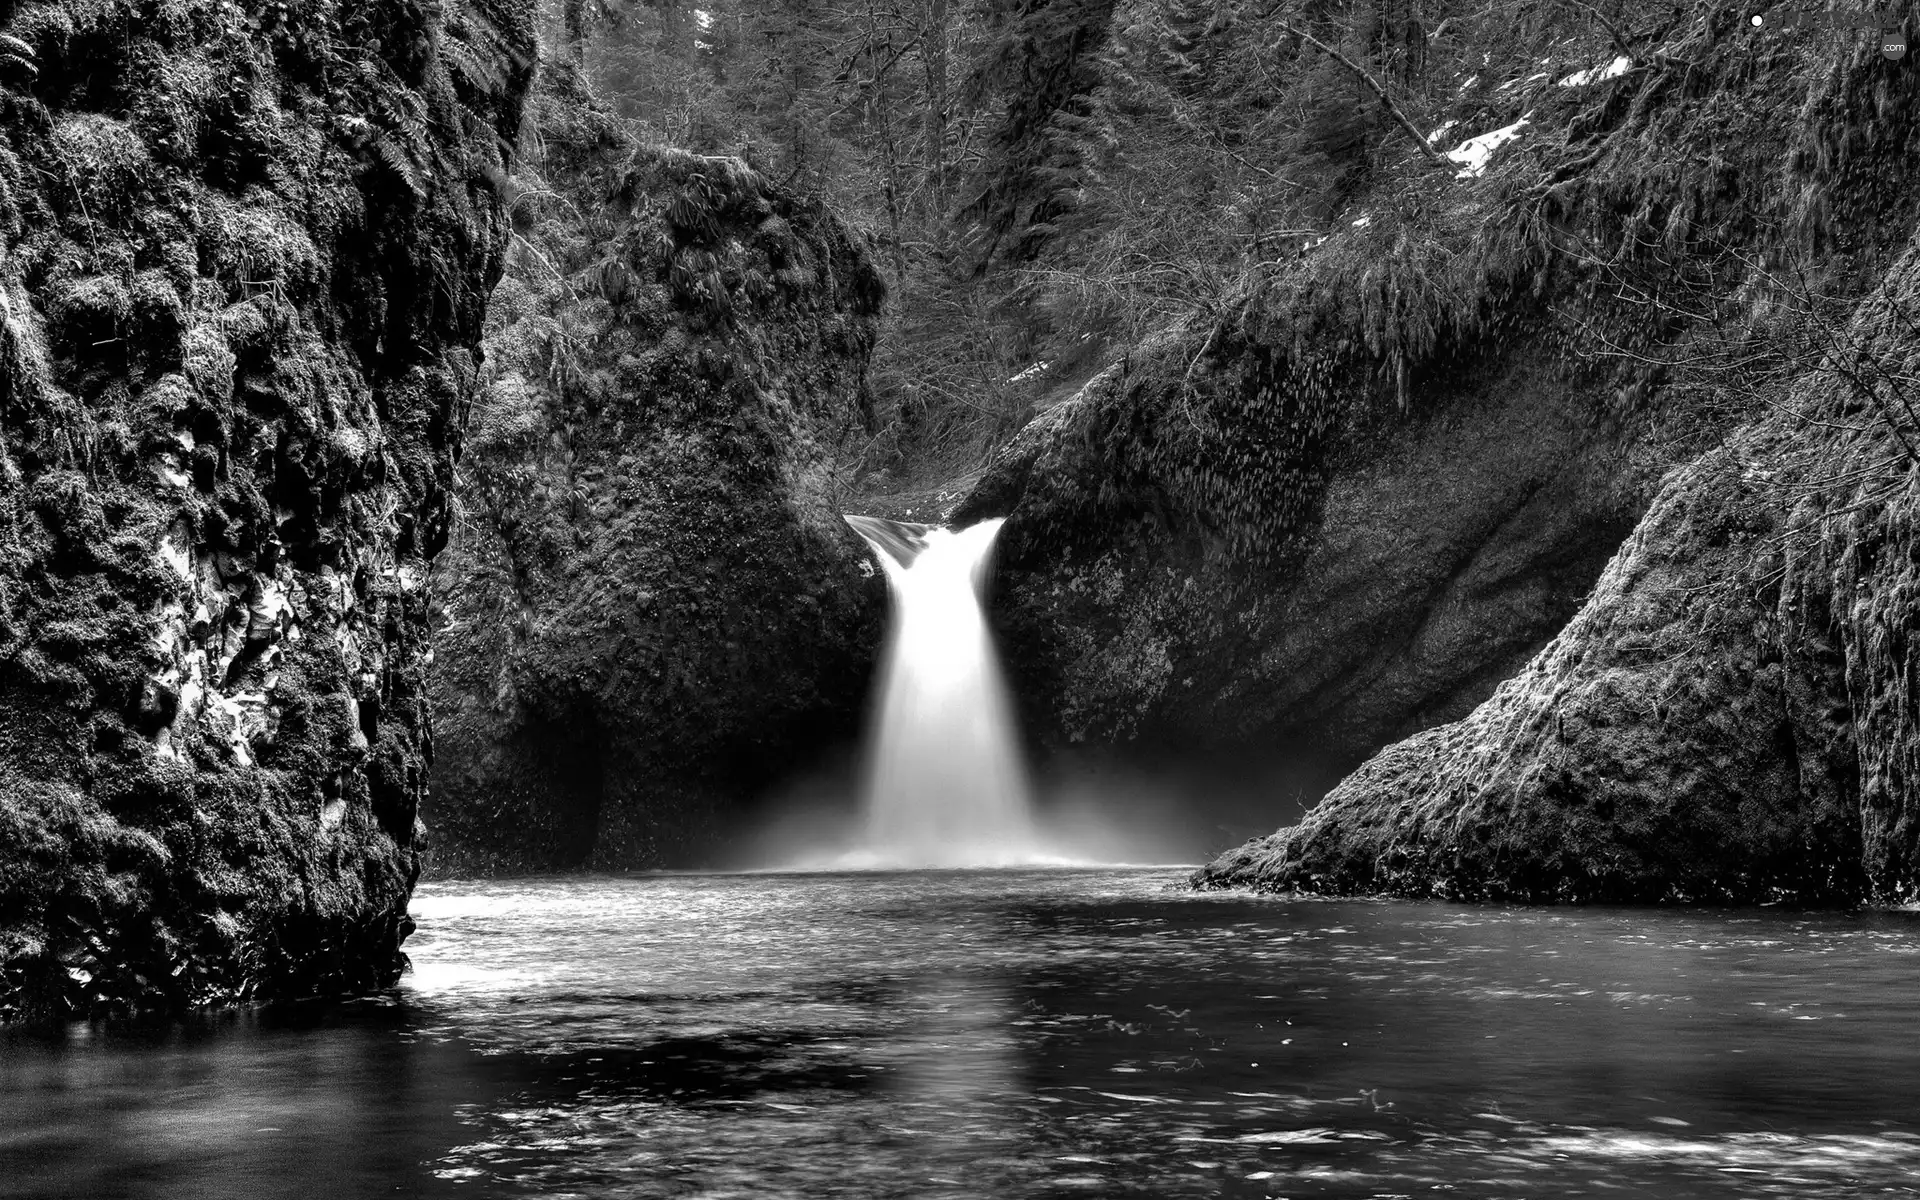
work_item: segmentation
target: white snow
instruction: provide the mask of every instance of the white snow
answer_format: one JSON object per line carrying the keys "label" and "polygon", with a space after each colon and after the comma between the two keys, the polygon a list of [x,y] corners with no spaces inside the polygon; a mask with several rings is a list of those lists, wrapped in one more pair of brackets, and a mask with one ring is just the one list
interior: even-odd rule
{"label": "white snow", "polygon": [[1364,215],[1350,223],[1353,228],[1363,228],[1370,224],[1370,215]]}
{"label": "white snow", "polygon": [[217,724],[227,724],[226,737],[229,750],[236,763],[246,767],[252,763],[249,747],[250,740],[265,730],[266,696],[264,692],[247,692],[229,696],[221,696],[210,702],[209,709],[217,714]]}
{"label": "white snow", "polygon": [[1446,157],[1462,166],[1455,178],[1481,177],[1494,152],[1502,146],[1520,136],[1520,131],[1529,124],[1529,117],[1524,115],[1512,124],[1467,140],[1447,153]]}
{"label": "white snow", "polygon": [[180,579],[189,579],[192,574],[189,533],[185,521],[176,521],[162,539],[158,548],[158,554]]}
{"label": "white snow", "polygon": [[282,615],[290,610],[285,591],[276,580],[262,579],[250,603],[250,632],[257,632],[277,623]]}
{"label": "white snow", "polygon": [[1518,85],[1525,86],[1546,78],[1547,73],[1540,73],[1528,77],[1523,80],[1517,78],[1506,82],[1497,87],[1495,92],[1503,92]]}
{"label": "white snow", "polygon": [[1036,376],[1043,372],[1051,365],[1050,361],[1044,360],[1030,366],[1009,379],[1008,383],[1020,383]]}
{"label": "white snow", "polygon": [[1565,88],[1580,87],[1618,77],[1631,68],[1633,64],[1628,56],[1618,56],[1604,67],[1595,67],[1573,73],[1559,81],[1559,86]]}
{"label": "white snow", "polygon": [[1444,135],[1457,126],[1458,120],[1449,119],[1428,135],[1426,140],[1431,145],[1437,145]]}

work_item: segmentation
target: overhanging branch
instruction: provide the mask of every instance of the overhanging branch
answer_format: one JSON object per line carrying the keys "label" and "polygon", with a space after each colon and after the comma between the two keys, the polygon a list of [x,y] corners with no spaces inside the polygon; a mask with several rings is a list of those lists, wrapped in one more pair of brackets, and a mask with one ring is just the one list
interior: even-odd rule
{"label": "overhanging branch", "polygon": [[[1277,22],[1282,28],[1328,55],[1352,73],[1380,99],[1400,126],[1410,135],[1427,159],[1435,165],[1448,166],[1450,161],[1436,151],[1426,137],[1384,87],[1372,74],[1346,55],[1282,17]],[[1264,19],[1272,19],[1278,11],[1278,6],[1264,14]]]}

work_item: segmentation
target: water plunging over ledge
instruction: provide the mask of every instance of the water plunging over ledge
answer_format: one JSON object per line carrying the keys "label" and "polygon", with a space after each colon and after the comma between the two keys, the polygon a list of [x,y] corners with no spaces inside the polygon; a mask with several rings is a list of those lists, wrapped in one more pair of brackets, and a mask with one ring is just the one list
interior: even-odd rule
{"label": "water plunging over ledge", "polygon": [[864,841],[854,858],[863,865],[898,867],[1003,866],[1040,861],[1025,772],[996,651],[979,600],[1001,518],[958,530],[851,515],[845,519],[873,547],[890,583],[893,607],[867,752]]}

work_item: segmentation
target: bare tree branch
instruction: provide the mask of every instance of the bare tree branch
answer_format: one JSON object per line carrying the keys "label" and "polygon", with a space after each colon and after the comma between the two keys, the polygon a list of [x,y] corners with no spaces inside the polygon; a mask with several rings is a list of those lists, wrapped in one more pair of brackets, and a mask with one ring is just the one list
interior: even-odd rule
{"label": "bare tree branch", "polygon": [[1618,25],[1593,5],[1583,0],[1567,0],[1590,15],[1604,28],[1623,56],[1631,59],[1635,56],[1632,46]]}
{"label": "bare tree branch", "polygon": [[[1312,45],[1345,67],[1365,84],[1381,101],[1404,130],[1409,133],[1425,157],[1432,163],[1439,166],[1451,166],[1449,160],[1437,152],[1403,109],[1368,71],[1344,54],[1288,20],[1281,18],[1276,22],[1288,32]],[[1277,6],[1266,14],[1265,18],[1273,18],[1278,10]]]}

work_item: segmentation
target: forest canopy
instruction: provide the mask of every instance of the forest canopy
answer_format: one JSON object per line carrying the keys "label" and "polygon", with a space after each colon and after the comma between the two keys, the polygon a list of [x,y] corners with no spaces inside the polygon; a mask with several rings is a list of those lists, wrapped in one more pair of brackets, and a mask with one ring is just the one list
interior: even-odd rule
{"label": "forest canopy", "polygon": [[847,4],[789,0],[564,0],[559,35],[604,98],[658,141],[701,153],[738,155],[781,185],[818,194],[872,240],[896,297],[875,369],[882,423],[865,459],[875,469],[910,460],[931,478],[963,469],[1036,410],[1160,328],[1218,317],[1235,296],[1365,214],[1345,210],[1403,164],[1452,172],[1454,143],[1510,126],[1535,92],[1603,78],[1610,65],[1674,35],[1678,13],[1650,21],[1651,6],[1564,0],[1474,4],[1434,0],[863,0]]}

